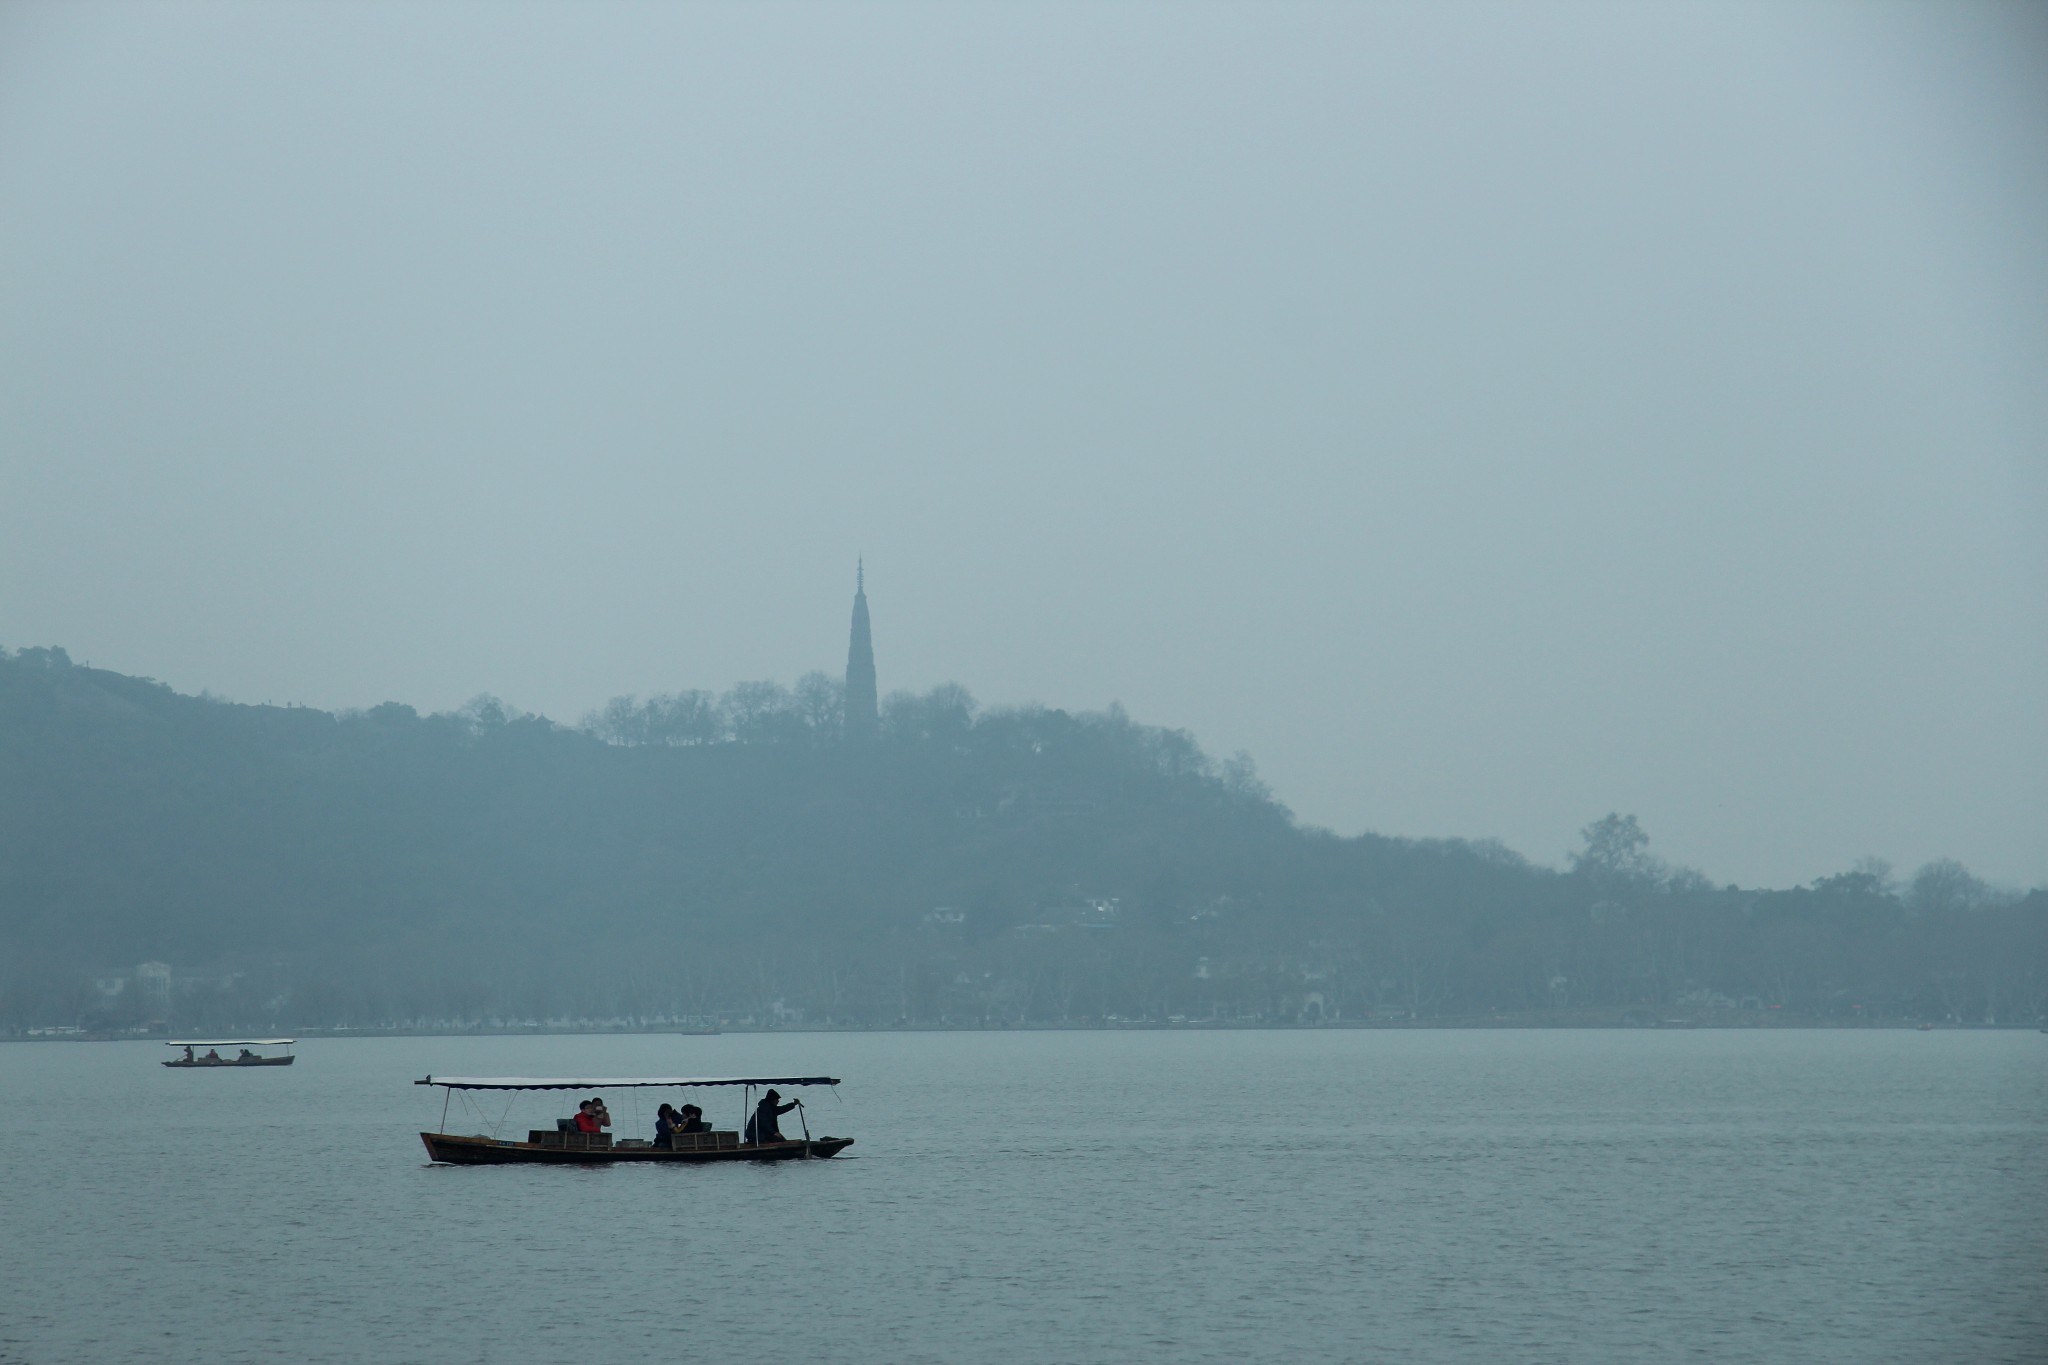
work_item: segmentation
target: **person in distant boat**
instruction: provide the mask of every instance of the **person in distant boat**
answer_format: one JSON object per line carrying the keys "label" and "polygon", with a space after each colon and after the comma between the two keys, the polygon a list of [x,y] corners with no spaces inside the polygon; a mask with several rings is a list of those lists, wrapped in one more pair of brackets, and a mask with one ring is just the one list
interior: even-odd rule
{"label": "person in distant boat", "polygon": [[579,1103],[578,1112],[573,1121],[578,1132],[589,1134],[600,1131],[600,1126],[593,1112],[593,1101],[587,1099]]}
{"label": "person in distant boat", "polygon": [[770,1088],[758,1104],[746,1127],[746,1139],[749,1143],[760,1144],[785,1140],[779,1128],[779,1116],[799,1107],[800,1102],[779,1103],[779,1092]]}
{"label": "person in distant boat", "polygon": [[183,1048],[184,1054],[183,1060],[188,1064],[194,1063],[196,1061],[193,1046],[187,1045]]}
{"label": "person in distant boat", "polygon": [[611,1116],[601,1097],[591,1097],[591,1114],[596,1121],[599,1129],[609,1129],[612,1125]]}
{"label": "person in distant boat", "polygon": [[241,1062],[249,1062],[259,1060],[257,1055],[247,1048],[241,1049],[237,1060]]}
{"label": "person in distant boat", "polygon": [[216,1049],[210,1048],[204,1060],[210,1063],[220,1064],[224,1061]]}
{"label": "person in distant boat", "polygon": [[701,1107],[692,1104],[686,1104],[677,1112],[678,1124],[677,1131],[683,1133],[702,1133],[710,1131],[709,1125],[703,1120]]}
{"label": "person in distant boat", "polygon": [[680,1120],[676,1110],[666,1101],[659,1106],[655,1126],[655,1142],[657,1146],[669,1145]]}

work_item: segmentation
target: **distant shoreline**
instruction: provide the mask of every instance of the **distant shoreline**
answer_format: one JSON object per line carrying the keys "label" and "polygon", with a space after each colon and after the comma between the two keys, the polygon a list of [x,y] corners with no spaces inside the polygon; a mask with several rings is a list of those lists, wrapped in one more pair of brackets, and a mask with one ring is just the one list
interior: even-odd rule
{"label": "distant shoreline", "polygon": [[[1807,1031],[1812,1030],[1982,1032],[2041,1031],[2048,1026],[2038,1022],[1984,1023],[1936,1023],[1924,1030],[1918,1021],[1843,1021],[1801,1018],[1760,1020],[1674,1019],[1649,1023],[1601,1022],[1581,1019],[1551,1022],[1521,1019],[1449,1018],[1425,1020],[1335,1022],[1320,1024],[1271,1023],[1171,1023],[952,1025],[766,1027],[741,1025],[713,1030],[659,1026],[491,1028],[416,1027],[283,1030],[294,1033],[298,1041],[398,1037],[563,1037],[884,1034],[1076,1032],[1172,1032],[1176,1033],[1390,1031]],[[56,1035],[0,1034],[0,1043],[162,1042],[161,1034],[81,1033]]]}

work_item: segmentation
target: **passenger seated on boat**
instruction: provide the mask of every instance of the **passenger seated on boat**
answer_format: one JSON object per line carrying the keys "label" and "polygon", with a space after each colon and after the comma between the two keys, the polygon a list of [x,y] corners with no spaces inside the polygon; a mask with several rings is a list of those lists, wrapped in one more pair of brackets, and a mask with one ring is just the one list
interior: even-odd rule
{"label": "passenger seated on boat", "polygon": [[710,1131],[710,1126],[703,1120],[701,1107],[691,1104],[686,1104],[677,1112],[678,1124],[676,1131],[687,1134],[692,1133],[702,1133]]}
{"label": "passenger seated on boat", "polygon": [[577,1131],[588,1134],[600,1132],[600,1125],[593,1112],[593,1101],[585,1100],[580,1103],[574,1122]]}
{"label": "passenger seated on boat", "polygon": [[241,1049],[237,1060],[245,1062],[259,1060],[256,1054],[246,1048]]}
{"label": "passenger seated on boat", "polygon": [[659,1146],[668,1144],[676,1130],[679,1116],[673,1107],[666,1101],[659,1106],[655,1126],[655,1142]]}
{"label": "passenger seated on boat", "polygon": [[204,1060],[215,1063],[219,1063],[225,1061],[219,1054],[217,1050],[210,1048],[208,1052],[205,1056]]}
{"label": "passenger seated on boat", "polygon": [[186,1045],[183,1050],[184,1054],[183,1059],[187,1064],[195,1062],[195,1055],[193,1047]]}
{"label": "passenger seated on boat", "polygon": [[749,1144],[763,1144],[785,1140],[779,1129],[778,1116],[798,1107],[800,1102],[795,1101],[785,1104],[779,1103],[779,1092],[771,1088],[765,1094],[746,1124],[745,1139]]}

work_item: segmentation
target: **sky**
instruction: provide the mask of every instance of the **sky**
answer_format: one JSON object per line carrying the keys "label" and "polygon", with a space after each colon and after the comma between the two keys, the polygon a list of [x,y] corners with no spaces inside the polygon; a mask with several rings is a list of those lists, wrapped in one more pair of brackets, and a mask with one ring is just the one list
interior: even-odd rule
{"label": "sky", "polygon": [[449,710],[481,692],[568,721],[611,698],[842,669],[855,558],[865,556],[882,690],[962,682],[986,705],[1125,706],[1139,721],[1190,730],[1215,755],[1244,750],[1301,820],[1345,833],[1491,838],[1552,864],[1605,812],[1635,813],[1664,858],[1743,885],[1792,885],[1880,856],[1905,870],[1944,855],[2005,886],[2048,883],[2048,6],[1943,4],[126,5],[14,3],[0,7],[0,646],[64,645],[75,659],[242,701]]}

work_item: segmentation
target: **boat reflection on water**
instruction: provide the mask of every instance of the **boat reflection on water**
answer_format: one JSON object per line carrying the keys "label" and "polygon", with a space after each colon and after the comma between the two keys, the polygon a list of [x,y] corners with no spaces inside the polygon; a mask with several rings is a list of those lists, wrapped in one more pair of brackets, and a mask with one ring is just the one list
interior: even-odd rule
{"label": "boat reflection on water", "polygon": [[743,1114],[755,1114],[754,1089],[772,1087],[837,1086],[837,1077],[715,1078],[583,1078],[439,1077],[429,1075],[414,1084],[443,1087],[446,1093],[440,1131],[419,1134],[432,1162],[446,1164],[556,1164],[757,1162],[830,1158],[854,1143],[852,1138],[812,1137],[800,1103],[796,1108],[805,1135],[799,1139],[744,1140],[740,1129],[673,1134],[664,1140],[614,1139],[610,1133],[577,1131],[569,1119],[556,1119],[554,1129],[531,1129],[523,1141],[483,1135],[459,1135],[446,1132],[448,1105],[457,1093],[566,1091],[592,1094],[609,1090],[688,1090],[702,1088],[740,1088]]}

